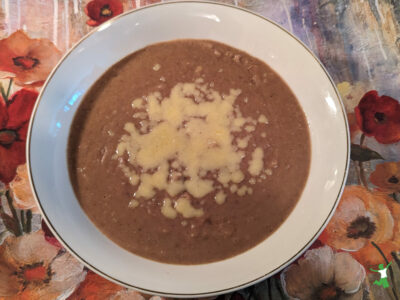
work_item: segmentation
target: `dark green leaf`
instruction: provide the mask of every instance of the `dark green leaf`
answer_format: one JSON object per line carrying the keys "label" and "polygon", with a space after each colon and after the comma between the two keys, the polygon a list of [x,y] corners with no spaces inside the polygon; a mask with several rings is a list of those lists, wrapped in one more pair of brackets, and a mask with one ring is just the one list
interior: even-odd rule
{"label": "dark green leaf", "polygon": [[18,229],[17,228],[16,236],[22,235],[22,226],[19,221],[16,210],[15,209],[13,205],[13,200],[9,191],[7,190],[6,192],[6,196],[9,208],[12,214],[12,218],[14,219]]}
{"label": "dark green leaf", "polygon": [[20,236],[19,225],[15,219],[5,213],[1,213],[0,216],[6,229],[16,236]]}
{"label": "dark green leaf", "polygon": [[10,79],[6,95],[7,100],[9,96],[10,95],[11,87],[13,82],[13,78],[10,78]]}
{"label": "dark green leaf", "polygon": [[32,211],[30,210],[29,209],[26,213],[26,226],[25,231],[26,233],[30,233],[32,229],[31,227],[32,219]]}
{"label": "dark green leaf", "polygon": [[4,100],[5,103],[9,102],[8,101],[8,99],[5,91],[2,85],[0,83],[0,91],[1,95]]}
{"label": "dark green leaf", "polygon": [[20,213],[20,217],[22,228],[23,231],[26,232],[25,217],[25,215],[24,210],[21,210]]}
{"label": "dark green leaf", "polygon": [[379,153],[370,149],[365,147],[361,147],[361,146],[356,144],[352,144],[351,147],[351,159],[354,161],[359,161],[363,162],[373,160],[380,159],[384,159]]}
{"label": "dark green leaf", "polygon": [[259,283],[254,286],[254,291],[252,299],[248,299],[251,300],[265,299],[268,300],[285,300],[289,298],[285,295],[285,294],[282,288],[279,278],[273,276]]}

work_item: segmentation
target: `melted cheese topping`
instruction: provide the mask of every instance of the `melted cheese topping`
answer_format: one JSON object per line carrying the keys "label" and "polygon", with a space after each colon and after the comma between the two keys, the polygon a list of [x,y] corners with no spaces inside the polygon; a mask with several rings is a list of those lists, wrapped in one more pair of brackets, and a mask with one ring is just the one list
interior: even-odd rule
{"label": "melted cheese topping", "polygon": [[131,208],[135,208],[139,206],[139,202],[136,200],[132,200],[130,201],[128,206]]}
{"label": "melted cheese topping", "polygon": [[176,201],[175,208],[178,213],[179,213],[185,218],[199,217],[203,215],[204,213],[203,209],[197,209],[192,206],[190,200],[186,197],[181,197]]}
{"label": "melted cheese topping", "polygon": [[166,217],[172,219],[176,218],[177,217],[177,213],[175,209],[172,207],[172,203],[170,199],[166,199],[163,201],[163,205],[161,209],[161,213]]}
{"label": "melted cheese topping", "polygon": [[140,99],[135,99],[132,103],[131,105],[133,109],[139,108],[139,109],[144,107],[144,103],[143,99],[138,98]]}
{"label": "melted cheese topping", "polygon": [[153,70],[155,71],[159,71],[161,67],[160,64],[156,64],[153,66]]}
{"label": "melted cheese topping", "polygon": [[[250,118],[244,118],[235,102],[241,93],[239,89],[231,89],[227,95],[222,95],[206,84],[202,84],[203,80],[199,79],[192,83],[179,83],[171,89],[170,96],[163,99],[159,92],[152,93],[143,98],[135,99],[132,103],[132,107],[135,111],[134,118],[140,118],[142,127],[136,128],[135,124],[129,122],[125,124],[124,129],[126,133],[121,138],[116,150],[115,159],[126,157],[128,162],[119,159],[121,169],[131,184],[138,187],[133,199],[150,199],[156,196],[158,191],[165,191],[171,198],[185,192],[190,196],[181,198],[175,201],[175,209],[171,199],[164,200],[161,210],[164,216],[175,219],[177,212],[186,218],[197,217],[203,215],[203,210],[191,206],[190,197],[200,198],[223,188],[228,188],[232,193],[237,191],[238,196],[250,193],[248,188],[244,186],[238,188],[236,184],[240,183],[246,178],[240,167],[245,154],[245,149],[249,146],[250,132],[254,131],[257,121]],[[256,148],[252,155],[248,170],[251,176],[258,176],[263,168],[263,152],[262,148]],[[215,200],[219,205],[225,202],[226,195],[221,191],[215,194]],[[233,132],[241,133],[241,138],[235,138]],[[265,122],[265,115],[258,118]]]}
{"label": "melted cheese topping", "polygon": [[266,116],[262,114],[261,114],[258,119],[258,122],[261,123],[268,124],[269,122]]}
{"label": "melted cheese topping", "polygon": [[240,187],[237,191],[237,193],[239,196],[243,196],[245,195],[247,191],[247,187],[245,186]]}
{"label": "melted cheese topping", "polygon": [[263,148],[257,147],[252,154],[252,158],[249,164],[249,166],[248,170],[251,175],[256,176],[260,174],[262,170],[264,165],[263,160],[264,153],[262,149]]}
{"label": "melted cheese topping", "polygon": [[216,203],[220,205],[224,203],[226,199],[226,194],[224,192],[220,191],[215,195],[215,199]]}
{"label": "melted cheese topping", "polygon": [[247,137],[240,139],[241,138],[237,139],[237,144],[240,149],[244,149],[247,148],[250,137],[249,135],[248,137]]}

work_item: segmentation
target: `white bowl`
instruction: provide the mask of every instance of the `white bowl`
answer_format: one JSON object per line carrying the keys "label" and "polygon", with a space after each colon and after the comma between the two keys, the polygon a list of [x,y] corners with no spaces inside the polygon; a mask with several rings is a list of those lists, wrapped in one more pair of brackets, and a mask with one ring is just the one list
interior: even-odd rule
{"label": "white bowl", "polygon": [[[147,293],[179,297],[207,296],[227,292],[248,286],[276,273],[293,261],[314,241],[331,217],[340,197],[346,178],[349,159],[349,137],[344,110],[332,80],[316,57],[297,39],[278,25],[258,15],[242,9],[221,4],[187,1],[150,6],[126,13],[100,26],[80,41],[63,59],[50,76],[42,91],[30,125],[27,149],[31,183],[44,218],[53,232],[66,248],[91,269],[112,281]],[[286,81],[297,97],[306,115],[311,136],[312,150],[310,174],[300,200],[285,222],[265,241],[244,253],[219,262],[191,266],[164,264],[139,257],[119,247],[102,234],[91,222],[82,210],[75,196],[69,180],[67,164],[67,141],[72,119],[85,93],[104,71],[127,55],[150,44],[180,38],[209,39],[222,42],[245,51],[269,64]]]}

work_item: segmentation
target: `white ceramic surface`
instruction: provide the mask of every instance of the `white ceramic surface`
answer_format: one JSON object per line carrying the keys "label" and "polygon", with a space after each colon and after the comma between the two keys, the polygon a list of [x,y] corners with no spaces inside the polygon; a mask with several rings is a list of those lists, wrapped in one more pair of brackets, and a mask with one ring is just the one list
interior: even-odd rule
{"label": "white ceramic surface", "polygon": [[[319,62],[303,44],[276,24],[250,12],[221,4],[200,3],[190,2],[166,3],[132,11],[102,25],[78,43],[64,58],[52,74],[44,87],[36,107],[29,131],[28,156],[32,185],[42,212],[51,229],[64,245],[91,269],[116,282],[149,293],[187,297],[211,295],[245,287],[274,274],[290,263],[306,249],[322,230],[336,207],[346,178],[349,156],[349,144],[346,117],[337,92],[330,78]],[[227,260],[209,264],[190,266],[169,265],[148,260],[127,252],[106,238],[89,220],[81,209],[71,187],[67,169],[66,153],[67,139],[72,118],[84,94],[102,73],[126,55],[155,42],[171,40],[180,38],[210,39],[222,42],[245,51],[263,60],[282,76],[297,96],[305,112],[310,130],[312,142],[312,159],[309,179],[299,202],[284,224],[271,236],[253,249]]]}

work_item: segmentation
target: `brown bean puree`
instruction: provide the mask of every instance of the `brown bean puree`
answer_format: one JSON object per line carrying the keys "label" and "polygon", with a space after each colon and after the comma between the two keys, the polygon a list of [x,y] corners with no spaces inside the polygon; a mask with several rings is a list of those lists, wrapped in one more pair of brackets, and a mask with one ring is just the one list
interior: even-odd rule
{"label": "brown bean puree", "polygon": [[151,45],[128,56],[110,68],[93,86],[85,97],[73,121],[69,143],[69,169],[73,187],[83,209],[96,226],[108,237],[122,247],[138,255],[161,262],[183,264],[198,264],[225,259],[245,251],[261,242],[270,235],[283,223],[298,201],[308,176],[310,161],[310,139],[305,116],[294,95],[282,79],[263,62],[241,51],[220,43],[203,40],[179,40]]}

